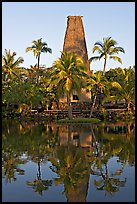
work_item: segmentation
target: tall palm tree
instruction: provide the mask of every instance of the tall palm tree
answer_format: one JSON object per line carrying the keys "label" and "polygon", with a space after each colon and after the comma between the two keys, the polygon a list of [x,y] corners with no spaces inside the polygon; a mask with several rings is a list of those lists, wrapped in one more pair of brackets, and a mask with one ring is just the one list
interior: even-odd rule
{"label": "tall palm tree", "polygon": [[62,54],[61,58],[60,58],[53,63],[52,71],[51,76],[51,83],[54,87],[55,84],[58,88],[62,93],[67,95],[68,111],[68,117],[71,118],[72,118],[71,95],[73,90],[77,90],[76,91],[79,96],[81,92],[81,88],[85,87],[84,86],[84,77],[88,76],[87,75],[87,72],[83,62],[81,58],[78,58],[76,54],[72,53],[62,52]]}
{"label": "tall palm tree", "polygon": [[103,38],[103,42],[97,41],[94,45],[93,49],[93,53],[97,51],[99,55],[100,56],[95,56],[90,58],[89,61],[92,62],[94,60],[99,60],[103,58],[104,58],[104,66],[103,73],[105,73],[106,67],[106,62],[108,58],[113,59],[121,63],[122,63],[122,62],[121,58],[115,55],[115,54],[119,54],[119,52],[125,53],[125,50],[121,47],[117,47],[117,42],[110,37],[106,37],[108,38]]}
{"label": "tall palm tree", "polygon": [[95,96],[94,97],[93,102],[91,109],[89,118],[90,117],[91,119],[93,111],[94,110],[97,98],[97,95],[100,94],[104,94],[105,90],[107,90],[107,89],[109,86],[109,84],[105,77],[103,76],[101,71],[98,71],[95,73],[92,72],[90,76],[88,77],[87,82],[87,90],[90,91],[91,91],[91,95]]}
{"label": "tall palm tree", "polygon": [[48,53],[46,52],[52,53],[52,49],[47,47],[47,43],[46,42],[42,42],[42,38],[41,38],[39,39],[36,41],[37,40],[32,41],[33,45],[31,47],[27,47],[26,50],[26,52],[31,51],[33,51],[34,55],[34,57],[35,55],[37,59],[38,57],[38,68],[39,70],[40,58],[41,53]]}
{"label": "tall palm tree", "polygon": [[16,75],[17,76],[16,72],[18,68],[19,69],[20,68],[19,65],[24,62],[24,59],[21,57],[20,57],[15,60],[16,52],[11,53],[10,50],[9,48],[9,50],[5,49],[5,55],[2,56],[2,71],[4,81],[7,77],[7,79],[10,78],[11,80],[12,76],[12,75]]}

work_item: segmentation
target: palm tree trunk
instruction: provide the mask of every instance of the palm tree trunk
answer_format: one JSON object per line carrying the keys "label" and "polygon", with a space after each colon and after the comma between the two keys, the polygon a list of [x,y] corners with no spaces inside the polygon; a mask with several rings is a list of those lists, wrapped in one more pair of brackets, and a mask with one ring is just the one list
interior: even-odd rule
{"label": "palm tree trunk", "polygon": [[127,102],[127,111],[131,110],[130,109],[130,102]]}
{"label": "palm tree trunk", "polygon": [[71,144],[71,140],[72,130],[72,124],[68,124],[68,145]]}
{"label": "palm tree trunk", "polygon": [[106,56],[104,59],[104,64],[103,75],[105,74],[106,66]]}
{"label": "palm tree trunk", "polygon": [[40,53],[38,56],[38,66],[37,77],[36,84],[38,84],[39,78],[39,70],[40,58]]}
{"label": "palm tree trunk", "polygon": [[91,119],[93,111],[95,106],[97,95],[95,93],[93,104],[91,108],[89,119],[90,117]]}
{"label": "palm tree trunk", "polygon": [[38,71],[39,69],[40,57],[40,53],[38,56]]}
{"label": "palm tree trunk", "polygon": [[37,176],[39,180],[41,177],[41,176],[40,163],[40,161],[38,161],[38,171]]}
{"label": "palm tree trunk", "polygon": [[[94,133],[92,126],[91,128],[91,132],[94,139],[95,145],[95,147],[97,151],[97,159],[98,157],[101,161],[100,154],[99,149],[98,149],[96,137]],[[105,180],[105,176],[100,168],[100,172],[103,179]]]}
{"label": "palm tree trunk", "polygon": [[70,95],[69,93],[67,97],[68,109],[68,118],[71,119],[72,119],[72,109],[71,102]]}
{"label": "palm tree trunk", "polygon": [[97,156],[99,156],[99,150],[97,145],[97,141],[92,127],[91,126],[91,131],[95,144],[95,145],[97,152]]}

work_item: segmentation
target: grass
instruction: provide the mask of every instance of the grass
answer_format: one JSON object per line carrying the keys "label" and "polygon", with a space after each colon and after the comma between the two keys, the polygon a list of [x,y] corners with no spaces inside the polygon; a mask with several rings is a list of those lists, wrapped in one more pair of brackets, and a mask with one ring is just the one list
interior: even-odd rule
{"label": "grass", "polygon": [[61,119],[57,120],[57,123],[97,123],[102,121],[96,118],[74,118],[70,119],[68,118],[64,118],[66,119]]}

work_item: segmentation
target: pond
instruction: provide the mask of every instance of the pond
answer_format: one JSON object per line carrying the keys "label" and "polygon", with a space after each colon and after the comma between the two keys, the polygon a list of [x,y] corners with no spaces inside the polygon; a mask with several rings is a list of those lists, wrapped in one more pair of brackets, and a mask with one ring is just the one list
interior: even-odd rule
{"label": "pond", "polygon": [[90,124],[61,124],[41,122],[21,122],[14,120],[9,120],[3,119],[2,122],[2,202],[135,202],[135,122],[133,121],[128,122]]}

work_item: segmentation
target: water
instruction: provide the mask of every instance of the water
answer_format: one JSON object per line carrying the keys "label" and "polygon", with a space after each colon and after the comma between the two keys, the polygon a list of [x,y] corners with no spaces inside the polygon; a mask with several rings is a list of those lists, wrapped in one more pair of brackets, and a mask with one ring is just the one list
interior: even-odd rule
{"label": "water", "polygon": [[55,124],[24,122],[20,123],[17,121],[3,119],[2,124],[2,202],[85,202],[135,202],[135,126],[134,120],[128,123],[120,122],[116,124],[106,124],[102,123],[97,125],[78,124],[66,125],[59,125]]}

